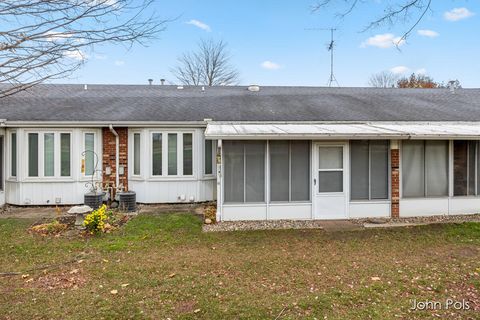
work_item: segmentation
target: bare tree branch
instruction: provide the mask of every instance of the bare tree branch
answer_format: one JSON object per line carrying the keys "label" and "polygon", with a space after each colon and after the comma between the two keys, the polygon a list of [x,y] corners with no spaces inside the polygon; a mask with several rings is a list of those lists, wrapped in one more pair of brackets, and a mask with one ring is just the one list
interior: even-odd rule
{"label": "bare tree branch", "polygon": [[48,80],[64,78],[70,75],[82,66],[96,45],[108,43],[127,45],[127,49],[135,44],[145,45],[148,41],[153,39],[164,29],[168,21],[159,19],[155,14],[147,14],[146,10],[150,8],[154,0],[1,0],[0,5],[0,23],[8,28],[0,31],[0,84],[8,84],[0,87],[0,98],[7,96]]}
{"label": "bare tree branch", "polygon": [[238,71],[230,64],[231,57],[228,52],[226,43],[222,41],[216,42],[212,40],[202,40],[198,46],[198,51],[182,55],[178,60],[178,65],[171,70],[179,82],[186,85],[204,85],[208,86],[225,85],[233,85],[238,83],[239,75]]}
{"label": "bare tree branch", "polygon": [[[394,1],[390,1],[385,7],[381,16],[370,22],[363,28],[362,32],[370,30],[384,25],[388,25],[392,26],[398,23],[409,25],[407,30],[405,30],[397,43],[397,47],[402,42],[406,40],[411,33],[423,19],[427,13],[431,10],[432,0],[398,0]],[[315,12],[321,11],[331,5],[336,5],[338,6],[347,5],[347,9],[336,13],[337,17],[344,18],[356,9],[361,4],[373,5],[367,0],[322,0],[312,6],[312,11]]]}
{"label": "bare tree branch", "polygon": [[389,71],[385,71],[378,73],[371,76],[368,82],[370,86],[378,88],[392,88],[396,85],[399,78],[398,76],[393,73]]}

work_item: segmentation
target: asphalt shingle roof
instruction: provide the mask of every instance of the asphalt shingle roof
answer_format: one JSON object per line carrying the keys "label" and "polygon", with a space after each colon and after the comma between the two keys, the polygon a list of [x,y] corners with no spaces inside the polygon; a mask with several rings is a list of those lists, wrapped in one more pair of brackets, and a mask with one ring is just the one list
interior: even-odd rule
{"label": "asphalt shingle roof", "polygon": [[36,86],[28,90],[0,100],[0,118],[9,121],[201,121],[207,117],[217,121],[480,121],[480,89],[457,89],[454,94],[448,89],[393,89],[359,88],[291,87],[261,87],[259,92],[249,92],[246,87],[207,87],[203,93],[200,87],[186,87],[180,91],[176,86],[120,85],[89,85],[86,91],[83,85],[60,85],[47,84]]}

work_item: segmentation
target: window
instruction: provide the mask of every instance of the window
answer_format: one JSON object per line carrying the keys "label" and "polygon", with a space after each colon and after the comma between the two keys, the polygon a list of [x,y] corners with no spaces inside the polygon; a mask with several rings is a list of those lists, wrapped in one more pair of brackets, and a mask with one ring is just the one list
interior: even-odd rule
{"label": "window", "polygon": [[134,133],[133,136],[133,147],[134,151],[133,158],[134,167],[133,174],[136,175],[140,175],[140,133]]}
{"label": "window", "polygon": [[71,137],[70,133],[61,133],[60,136],[60,146],[61,150],[60,159],[60,166],[61,176],[63,177],[67,177],[71,175]]}
{"label": "window", "polygon": [[389,171],[388,164],[388,158],[389,146],[388,141],[376,140],[360,140],[356,141],[351,141],[350,147],[351,161],[351,200],[358,200],[388,199],[388,175]]}
{"label": "window", "polygon": [[11,176],[16,178],[17,174],[17,136],[15,132],[14,131],[11,135]]}
{"label": "window", "polygon": [[225,141],[224,146],[224,155],[225,159],[224,176],[225,203],[240,203],[265,202],[265,141]]}
{"label": "window", "polygon": [[183,136],[183,175],[192,175],[193,173],[193,164],[192,135],[191,133],[184,133]]}
{"label": "window", "polygon": [[[28,138],[27,142],[28,144],[28,177],[67,177],[71,176],[71,133],[55,133],[51,132],[41,133],[36,132],[27,134]],[[16,162],[16,136],[12,138],[12,177],[16,172],[16,164],[14,165]]]}
{"label": "window", "polygon": [[415,140],[403,142],[402,149],[402,175],[403,197],[429,197],[448,196],[448,141],[437,141],[431,140],[425,141]]}
{"label": "window", "polygon": [[85,174],[86,176],[90,176],[95,174],[95,134],[93,133],[85,133],[84,139],[85,139],[84,143],[85,147]]}
{"label": "window", "polygon": [[152,138],[152,174],[155,175],[162,175],[162,134],[160,133],[153,133]]}
{"label": "window", "polygon": [[463,196],[480,195],[480,189],[478,184],[480,180],[480,172],[479,149],[479,142],[475,141],[454,141],[454,148],[453,153],[454,163],[453,167],[454,173],[454,196]]}
{"label": "window", "polygon": [[287,201],[310,201],[310,145],[308,141],[269,141],[270,170],[270,201],[274,202]]}
{"label": "window", "polygon": [[325,147],[321,146],[323,147],[319,147],[319,164],[318,181],[319,179],[318,188],[318,192],[323,193],[339,192],[343,192],[343,147],[337,146]]}
{"label": "window", "polygon": [[168,133],[168,175],[177,175],[177,134]]}
{"label": "window", "polygon": [[[193,133],[188,133],[156,132],[152,134],[152,175],[157,176],[193,176]],[[163,161],[163,154],[167,155],[165,161]],[[165,144],[161,142],[165,140]]]}
{"label": "window", "polygon": [[213,174],[213,141],[211,140],[205,140],[205,146],[204,153],[205,151],[204,164],[204,175]]}
{"label": "window", "polygon": [[39,173],[38,166],[39,168],[38,143],[38,133],[29,133],[28,136],[28,176],[31,177],[38,177]]}
{"label": "window", "polygon": [[44,139],[44,176],[49,177],[54,176],[55,174],[55,167],[54,165],[55,161],[54,157],[55,151],[54,144],[55,140],[54,137],[54,133],[46,133],[43,135]]}

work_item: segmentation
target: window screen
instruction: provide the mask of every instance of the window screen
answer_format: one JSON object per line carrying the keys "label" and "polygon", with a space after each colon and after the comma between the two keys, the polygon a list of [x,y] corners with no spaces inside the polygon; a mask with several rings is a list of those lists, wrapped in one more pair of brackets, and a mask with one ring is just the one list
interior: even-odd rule
{"label": "window screen", "polygon": [[54,157],[54,133],[45,133],[44,136],[44,176],[54,176],[54,164],[55,160]]}
{"label": "window screen", "polygon": [[269,141],[270,165],[270,200],[275,202],[276,201],[289,201],[289,141]]}
{"label": "window screen", "polygon": [[224,141],[223,151],[224,155],[224,182],[225,202],[244,202],[244,168],[245,170],[244,161],[244,143],[241,141]]}
{"label": "window screen", "polygon": [[183,175],[192,175],[193,173],[192,144],[192,134],[190,133],[187,133],[183,134]]}
{"label": "window screen", "polygon": [[60,136],[60,146],[61,150],[60,159],[60,166],[61,176],[63,177],[67,177],[71,175],[71,140],[70,133],[61,133]]}
{"label": "window screen", "polygon": [[479,155],[479,145],[477,141],[454,141],[454,149],[453,153],[454,157],[454,196],[463,196],[478,195],[480,190],[478,184],[480,180],[480,164],[478,159]]}
{"label": "window screen", "polygon": [[265,202],[265,142],[261,141],[247,141],[245,144],[245,202]]}
{"label": "window screen", "polygon": [[162,175],[162,134],[160,133],[153,133],[152,136],[152,175]]}
{"label": "window screen", "polygon": [[177,134],[168,133],[168,175],[177,175]]}
{"label": "window screen", "polygon": [[28,136],[28,175],[31,177],[38,177],[38,170],[39,164],[38,159],[39,161],[38,152],[38,133],[29,133]]}
{"label": "window screen", "polygon": [[318,180],[318,192],[322,193],[329,192],[343,192],[343,147],[331,146],[333,147],[320,147],[318,159],[319,163]]}
{"label": "window screen", "polygon": [[85,136],[85,175],[94,175],[95,173],[95,153],[94,155],[95,147],[95,134],[93,133],[86,133]]}
{"label": "window screen", "polygon": [[402,177],[403,197],[425,197],[448,196],[448,141],[433,141],[435,140],[422,141],[412,140],[403,142],[402,149]]}
{"label": "window screen", "polygon": [[211,140],[205,140],[205,151],[204,149],[205,154],[204,165],[205,165],[204,169],[204,173],[207,174],[212,174],[213,172],[213,146],[212,148],[213,141]]}

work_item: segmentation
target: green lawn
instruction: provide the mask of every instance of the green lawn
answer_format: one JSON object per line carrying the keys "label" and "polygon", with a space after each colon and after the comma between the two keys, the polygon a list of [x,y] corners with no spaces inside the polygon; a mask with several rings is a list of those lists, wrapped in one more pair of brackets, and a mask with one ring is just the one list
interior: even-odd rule
{"label": "green lawn", "polygon": [[[480,306],[480,224],[438,225],[390,230],[372,230],[328,233],[321,230],[258,231],[202,234],[200,218],[189,214],[173,213],[150,216],[140,216],[130,221],[120,231],[88,239],[47,238],[27,233],[30,220],[0,219],[0,272],[21,271],[25,276],[0,277],[0,318],[13,319],[117,319],[122,318],[179,319],[315,319],[382,319],[431,318],[434,313],[453,319],[477,318],[479,313],[472,308]],[[443,301],[448,298],[470,300],[471,310],[409,311],[411,299]],[[24,272],[34,267],[57,264],[79,257],[84,261],[59,266],[45,271]]]}

